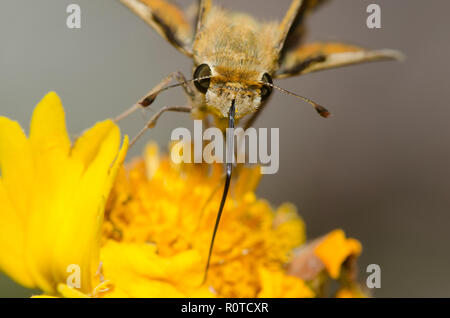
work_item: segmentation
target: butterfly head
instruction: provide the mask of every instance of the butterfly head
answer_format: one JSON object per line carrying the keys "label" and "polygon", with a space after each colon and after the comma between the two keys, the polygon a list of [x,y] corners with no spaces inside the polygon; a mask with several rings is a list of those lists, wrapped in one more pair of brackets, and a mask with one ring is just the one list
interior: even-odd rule
{"label": "butterfly head", "polygon": [[233,99],[235,103],[236,120],[248,114],[253,113],[259,109],[262,104],[269,98],[272,92],[272,87],[266,84],[272,84],[272,77],[266,72],[246,71],[220,66],[215,67],[207,63],[203,63],[196,67],[194,73],[195,85],[198,90],[205,95],[205,102],[209,111],[221,118],[226,118],[229,112],[229,108]]}

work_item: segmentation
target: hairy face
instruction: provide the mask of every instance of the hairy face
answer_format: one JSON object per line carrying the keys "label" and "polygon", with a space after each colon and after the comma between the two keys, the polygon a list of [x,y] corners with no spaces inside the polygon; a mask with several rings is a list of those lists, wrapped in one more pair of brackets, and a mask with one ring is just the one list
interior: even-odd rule
{"label": "hairy face", "polygon": [[270,86],[263,84],[265,83],[272,84],[271,76],[263,71],[244,71],[221,66],[214,67],[204,63],[197,67],[194,73],[194,78],[201,79],[195,83],[198,90],[205,94],[205,100],[207,109],[220,118],[227,118],[233,99],[235,102],[236,119],[241,118],[248,114],[255,112],[269,96],[272,90]]}

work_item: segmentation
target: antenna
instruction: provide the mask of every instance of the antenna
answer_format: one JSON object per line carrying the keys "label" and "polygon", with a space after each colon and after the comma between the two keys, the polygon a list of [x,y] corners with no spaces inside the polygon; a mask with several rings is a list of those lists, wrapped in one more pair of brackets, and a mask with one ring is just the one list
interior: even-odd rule
{"label": "antenna", "polygon": [[313,106],[315,110],[319,113],[319,115],[325,118],[327,118],[331,115],[329,111],[324,107],[311,100],[308,98],[289,91],[283,88],[277,86],[271,83],[265,82],[259,82],[270,87],[275,88],[289,95],[293,96],[302,100],[308,103]]}

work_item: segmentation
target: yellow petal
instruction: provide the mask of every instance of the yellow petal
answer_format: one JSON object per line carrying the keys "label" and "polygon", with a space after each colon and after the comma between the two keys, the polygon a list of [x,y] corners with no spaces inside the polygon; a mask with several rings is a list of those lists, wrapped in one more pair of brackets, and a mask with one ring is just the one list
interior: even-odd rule
{"label": "yellow petal", "polygon": [[145,161],[146,171],[147,177],[150,181],[158,169],[160,164],[160,159],[158,143],[152,142],[146,146],[144,155]]}
{"label": "yellow petal", "polygon": [[320,259],[324,264],[329,274],[333,279],[337,279],[339,276],[342,264],[350,255],[359,255],[362,249],[361,244],[357,241],[353,239],[346,239],[344,231],[340,229],[333,231],[326,236],[315,249],[315,253]]}
{"label": "yellow petal", "polygon": [[126,157],[129,145],[129,138],[126,134],[125,136],[122,145],[122,146],[112,167],[109,174],[109,178],[107,186],[107,190],[108,194],[110,192],[118,173],[119,173],[120,168],[124,162]]}
{"label": "yellow petal", "polygon": [[2,181],[0,179],[0,220],[0,249],[1,253],[0,262],[0,270],[3,271],[16,281],[22,285],[29,288],[34,288],[35,286],[34,282],[28,271],[25,261],[25,255],[24,242],[25,232],[24,223],[21,219],[8,198]]}
{"label": "yellow petal", "polygon": [[57,288],[59,293],[64,297],[67,298],[88,298],[88,295],[85,294],[80,292],[79,291],[64,284],[58,284]]}
{"label": "yellow petal", "polygon": [[286,275],[283,271],[279,270],[273,270],[263,267],[259,268],[259,273],[261,284],[261,290],[258,295],[258,297],[263,298],[310,298],[315,296],[313,291],[306,285],[304,281],[298,278],[292,276]]}
{"label": "yellow petal", "polygon": [[25,232],[29,209],[29,202],[25,199],[32,190],[32,181],[34,177],[33,164],[29,143],[19,124],[4,117],[0,117],[0,211],[0,250],[2,254],[0,258],[0,269],[6,273],[18,282],[27,287],[36,287],[27,269],[25,262]]}
{"label": "yellow petal", "polygon": [[336,298],[364,298],[369,297],[363,293],[360,287],[356,285],[352,285],[352,286],[345,287],[338,290],[336,294]]}
{"label": "yellow petal", "polygon": [[70,149],[71,143],[66,129],[65,116],[64,110],[61,102],[57,94],[50,91],[36,107],[33,114],[30,127],[30,140],[35,156],[42,153],[58,151],[66,155],[67,155]]}
{"label": "yellow petal", "polygon": [[[41,290],[49,294],[56,293],[56,284],[69,275],[66,271],[67,266],[71,264],[82,265],[74,261],[62,268],[56,260],[61,256],[54,249],[61,243],[67,244],[68,237],[73,232],[63,233],[62,229],[66,230],[66,224],[72,222],[77,212],[81,219],[86,211],[75,211],[77,202],[84,201],[77,195],[83,168],[81,164],[76,165],[70,162],[68,157],[52,156],[48,152],[36,158],[36,185],[29,197],[30,205],[30,213],[27,231],[27,262],[33,277]],[[66,247],[67,253],[78,247],[71,247],[70,243]],[[76,243],[79,238],[72,238]]]}
{"label": "yellow petal", "polygon": [[108,241],[101,251],[101,258],[103,265],[103,271],[105,278],[111,281],[114,285],[114,290],[119,291],[122,295],[126,294],[130,297],[207,297],[212,295],[205,286],[200,286],[204,267],[199,254],[194,250],[182,252],[172,257],[162,257],[156,254],[156,250],[155,246],[147,244],[117,243],[113,241]]}
{"label": "yellow petal", "polygon": [[[119,130],[116,124],[110,120],[106,120],[95,125],[90,129],[83,133],[83,135],[76,141],[72,151],[71,155],[73,159],[78,160],[84,163],[85,167],[89,166],[93,160],[94,161],[97,156],[101,146],[105,144],[104,140],[111,134],[115,134],[116,136],[120,134]],[[116,152],[120,141],[115,144],[105,143],[107,146],[112,148],[116,147]]]}
{"label": "yellow petal", "polygon": [[[77,186],[72,193],[67,193],[67,197],[64,201],[71,202],[70,209],[61,210],[61,215],[64,219],[56,218],[58,224],[54,223],[53,227],[57,229],[56,235],[60,238],[53,244],[53,253],[57,256],[53,263],[55,268],[54,273],[55,281],[60,281],[68,274],[60,270],[71,264],[79,265],[83,274],[81,290],[86,293],[92,291],[95,283],[92,279],[97,271],[99,264],[100,231],[103,221],[104,207],[111,188],[112,183],[119,167],[125,156],[128,138],[126,139],[119,158],[116,159],[120,142],[120,132],[118,127],[110,121],[106,121],[95,126],[81,137],[73,153],[73,158],[76,162],[81,159],[84,164],[89,164],[81,177]],[[96,149],[92,147],[97,142]],[[98,139],[99,135],[103,139]]]}
{"label": "yellow petal", "polygon": [[357,240],[352,238],[348,238],[347,241],[348,250],[350,255],[360,256],[358,255],[360,255],[362,251],[362,247],[361,243]]}
{"label": "yellow petal", "polygon": [[27,199],[30,203],[29,227],[27,229],[27,250],[27,263],[34,279],[41,289],[49,293],[56,292],[55,280],[51,278],[52,266],[48,264],[55,258],[50,247],[55,244],[55,233],[66,216],[61,211],[68,212],[68,202],[64,201],[67,192],[72,193],[80,179],[83,167],[74,165],[69,162],[69,156],[71,144],[66,129],[64,109],[59,98],[56,93],[51,92],[44,97],[34,110],[30,126],[30,143],[33,155],[35,175],[35,184]]}
{"label": "yellow petal", "polygon": [[0,166],[1,178],[4,184],[6,193],[21,219],[25,222],[28,212],[28,201],[23,199],[31,193],[34,176],[32,154],[29,143],[20,125],[16,122],[4,117],[0,117]]}

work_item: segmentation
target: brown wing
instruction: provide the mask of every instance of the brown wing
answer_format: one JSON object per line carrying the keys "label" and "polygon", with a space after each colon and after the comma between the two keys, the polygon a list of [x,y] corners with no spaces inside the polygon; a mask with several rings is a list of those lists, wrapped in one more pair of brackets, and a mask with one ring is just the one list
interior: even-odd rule
{"label": "brown wing", "polygon": [[280,68],[276,74],[276,78],[282,78],[314,72],[349,65],[381,60],[399,60],[403,59],[403,55],[398,51],[386,49],[378,50],[367,50],[356,46],[339,43],[310,43],[312,44],[301,45],[296,49],[288,51],[281,61]]}
{"label": "brown wing", "polygon": [[212,7],[212,0],[198,0],[198,12],[196,28],[196,33],[197,33],[203,28],[206,17],[210,11]]}
{"label": "brown wing", "polygon": [[293,0],[293,1],[284,19],[280,25],[280,31],[281,37],[278,46],[280,54],[281,59],[287,51],[299,45],[303,39],[305,34],[305,25],[307,17],[314,11],[329,0]]}
{"label": "brown wing", "polygon": [[193,27],[193,23],[189,20],[183,11],[177,6],[166,0],[119,0],[141,18],[180,51],[186,55],[192,56],[192,44],[195,31]]}

